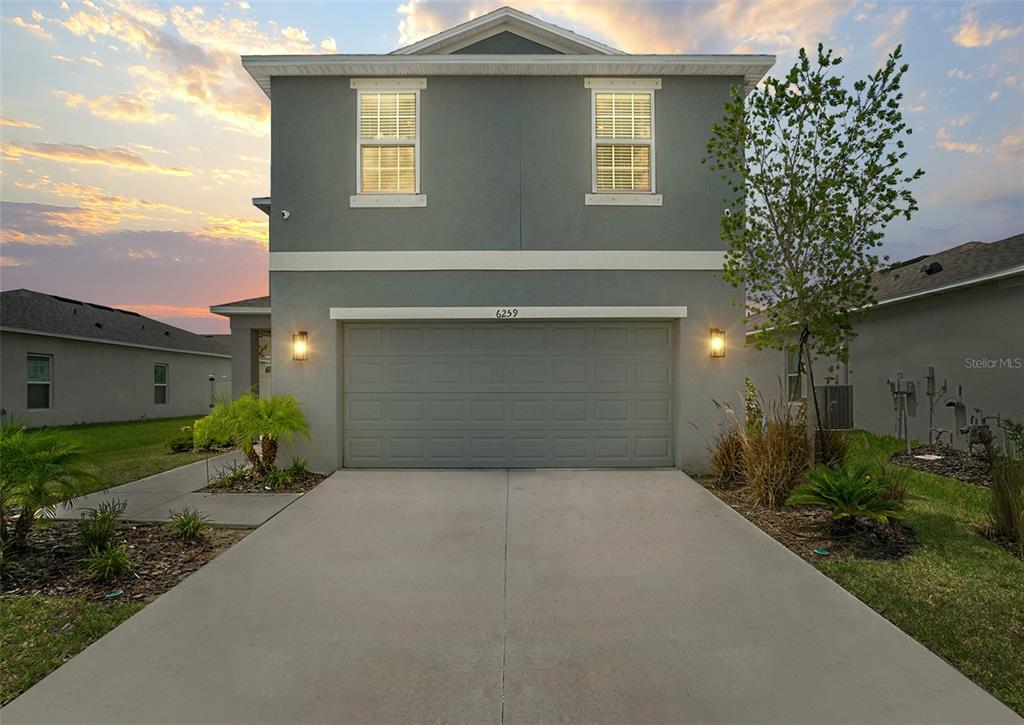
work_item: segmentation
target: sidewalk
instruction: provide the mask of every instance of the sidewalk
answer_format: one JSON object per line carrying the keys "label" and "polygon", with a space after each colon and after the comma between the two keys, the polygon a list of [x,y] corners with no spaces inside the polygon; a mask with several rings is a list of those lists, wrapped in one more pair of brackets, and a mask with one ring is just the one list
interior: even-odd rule
{"label": "sidewalk", "polygon": [[[89,509],[106,500],[121,499],[128,502],[123,518],[130,521],[149,522],[169,521],[171,512],[178,512],[185,508],[197,509],[207,515],[211,524],[243,528],[256,528],[303,495],[294,493],[195,493],[208,485],[207,472],[207,461],[200,461],[132,482],[74,499],[70,508],[58,507],[56,514],[57,519],[78,519]],[[237,451],[210,458],[208,462],[211,477],[225,465],[244,461],[244,456]]]}

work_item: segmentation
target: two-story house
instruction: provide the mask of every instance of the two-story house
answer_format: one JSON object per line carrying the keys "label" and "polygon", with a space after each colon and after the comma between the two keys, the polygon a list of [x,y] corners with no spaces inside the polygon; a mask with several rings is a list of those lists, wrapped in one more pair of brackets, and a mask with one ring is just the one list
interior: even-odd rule
{"label": "two-story house", "polygon": [[743,386],[742,294],[718,278],[725,251],[717,230],[728,188],[701,163],[709,133],[732,89],[750,90],[775,60],[765,55],[630,55],[506,7],[386,55],[244,56],[242,64],[272,100],[271,197],[253,200],[270,215],[270,297],[212,307],[232,320],[235,393],[258,382],[261,331],[270,330],[273,392],[296,395],[310,418],[313,438],[297,447],[313,467],[553,467],[704,466],[706,434],[715,419],[714,400],[736,400]]}

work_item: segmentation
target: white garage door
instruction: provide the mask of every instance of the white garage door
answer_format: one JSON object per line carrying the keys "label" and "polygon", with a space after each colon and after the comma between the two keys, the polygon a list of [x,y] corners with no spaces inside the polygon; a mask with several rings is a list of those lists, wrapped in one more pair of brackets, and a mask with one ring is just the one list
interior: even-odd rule
{"label": "white garage door", "polygon": [[518,322],[354,323],[344,325],[343,397],[345,466],[352,467],[633,467],[673,465],[673,324],[667,321]]}

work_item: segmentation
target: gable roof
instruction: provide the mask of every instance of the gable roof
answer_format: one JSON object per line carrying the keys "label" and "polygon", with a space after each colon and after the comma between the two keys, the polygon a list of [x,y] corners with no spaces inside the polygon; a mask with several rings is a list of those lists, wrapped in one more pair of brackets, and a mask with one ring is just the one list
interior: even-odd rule
{"label": "gable roof", "polygon": [[510,32],[565,54],[574,55],[623,55],[622,51],[506,6],[480,16],[392,52],[393,55],[449,54],[503,32]]}
{"label": "gable roof", "polygon": [[128,311],[23,289],[0,292],[0,329],[9,332],[18,332],[180,352],[229,357],[230,343],[228,335],[201,335]]}
{"label": "gable roof", "polygon": [[[242,56],[242,65],[267,96],[271,98],[271,78],[294,76],[389,77],[455,76],[714,76],[741,77],[749,93],[775,63],[775,55],[762,54],[682,55],[628,54],[506,6],[386,55],[300,54]],[[472,46],[503,33],[512,33],[557,51],[553,53],[479,53]]]}

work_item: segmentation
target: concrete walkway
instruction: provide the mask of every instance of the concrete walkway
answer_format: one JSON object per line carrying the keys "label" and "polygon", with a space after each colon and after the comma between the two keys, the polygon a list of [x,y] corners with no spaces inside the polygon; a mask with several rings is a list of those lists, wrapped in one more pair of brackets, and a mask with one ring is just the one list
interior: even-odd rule
{"label": "concrete walkway", "polygon": [[[200,510],[208,516],[211,524],[243,528],[258,527],[302,495],[295,493],[268,493],[254,494],[232,493],[195,493],[208,485],[207,461],[199,461],[132,482],[74,499],[70,508],[58,507],[56,517],[63,519],[78,519],[89,509],[106,500],[121,499],[128,503],[123,517],[127,520],[144,522],[169,520],[171,512],[178,512],[187,507]],[[211,476],[228,464],[244,462],[244,456],[237,451],[210,458],[208,468]]]}
{"label": "concrete walkway", "polygon": [[1,712],[4,725],[32,723],[506,723],[515,724],[838,723],[1021,724],[1008,709],[683,475],[672,471],[379,471],[343,471],[331,478],[14,701]]}

